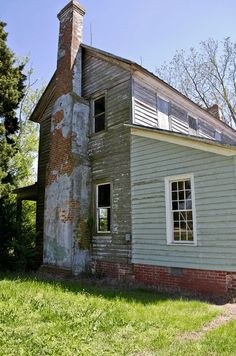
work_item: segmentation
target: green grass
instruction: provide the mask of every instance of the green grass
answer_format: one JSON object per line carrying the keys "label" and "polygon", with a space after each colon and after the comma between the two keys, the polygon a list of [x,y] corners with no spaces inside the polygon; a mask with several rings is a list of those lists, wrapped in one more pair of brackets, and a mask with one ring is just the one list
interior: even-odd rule
{"label": "green grass", "polygon": [[100,355],[227,355],[236,355],[236,322],[230,322],[225,326],[209,332],[200,339],[196,341],[181,339],[181,334],[199,330],[217,316],[219,312],[215,306],[201,302],[175,298],[152,291],[134,290],[118,292],[72,282],[51,283],[40,281],[33,277],[17,277],[0,275],[0,355]]}

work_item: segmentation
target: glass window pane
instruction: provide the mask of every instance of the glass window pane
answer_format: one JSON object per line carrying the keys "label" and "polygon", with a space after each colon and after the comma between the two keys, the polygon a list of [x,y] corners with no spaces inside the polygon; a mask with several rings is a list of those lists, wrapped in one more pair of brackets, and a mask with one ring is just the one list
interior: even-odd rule
{"label": "glass window pane", "polygon": [[192,201],[191,200],[187,200],[186,203],[186,209],[192,209]]}
{"label": "glass window pane", "polygon": [[188,231],[193,231],[193,222],[192,221],[188,221],[187,223],[187,227]]}
{"label": "glass window pane", "polygon": [[172,200],[176,200],[174,201],[178,200],[178,193],[176,192],[172,192]]}
{"label": "glass window pane", "polygon": [[185,208],[185,201],[183,200],[184,201],[179,201],[179,210],[184,210]]}
{"label": "glass window pane", "polygon": [[192,220],[192,211],[188,211],[187,214],[187,219],[188,221]]}
{"label": "glass window pane", "polygon": [[177,182],[172,182],[172,191],[177,191]]}
{"label": "glass window pane", "polygon": [[178,184],[178,190],[184,190],[184,182],[183,181],[179,181]]}
{"label": "glass window pane", "polygon": [[180,220],[182,221],[186,221],[187,217],[187,215],[185,211],[182,211],[178,214],[180,214]]}
{"label": "glass window pane", "polygon": [[96,116],[102,114],[100,113],[105,113],[105,97],[102,97],[94,101],[94,115]]}
{"label": "glass window pane", "polygon": [[187,239],[187,234],[185,230],[181,230],[181,241],[186,241]]}
{"label": "glass window pane", "polygon": [[178,196],[179,194],[179,200],[184,200],[185,198],[184,191],[179,191]]}
{"label": "glass window pane", "polygon": [[186,190],[185,193],[186,196],[185,199],[191,199],[191,190]]}
{"label": "glass window pane", "polygon": [[193,241],[193,232],[192,231],[188,231],[188,236],[187,234],[188,241]]}
{"label": "glass window pane", "polygon": [[191,190],[191,181],[190,180],[186,180],[185,183],[185,189],[187,190]]}
{"label": "glass window pane", "polygon": [[172,202],[172,210],[178,210],[178,202]]}
{"label": "glass window pane", "polygon": [[180,239],[180,234],[179,230],[174,230],[174,241],[179,241]]}
{"label": "glass window pane", "polygon": [[173,219],[174,221],[178,221],[179,219],[179,213],[178,212],[174,212],[173,215]]}
{"label": "glass window pane", "polygon": [[179,220],[175,221],[174,222],[174,228],[179,228]]}
{"label": "glass window pane", "polygon": [[98,188],[98,207],[110,207],[110,184],[106,184],[102,185],[99,185]]}

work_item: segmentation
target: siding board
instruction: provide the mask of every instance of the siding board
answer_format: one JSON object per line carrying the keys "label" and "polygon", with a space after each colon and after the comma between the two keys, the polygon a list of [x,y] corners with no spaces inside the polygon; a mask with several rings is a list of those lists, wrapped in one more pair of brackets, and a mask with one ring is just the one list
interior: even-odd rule
{"label": "siding board", "polygon": [[[125,241],[125,233],[131,233],[131,209],[130,186],[130,136],[129,129],[124,127],[124,123],[131,123],[131,77],[130,72],[106,61],[89,55],[85,50],[83,62],[83,94],[88,100],[98,93],[106,91],[106,120],[107,126],[106,130],[91,135],[89,142],[88,152],[91,164],[92,180],[93,191],[96,184],[102,182],[110,182],[112,185],[112,198],[111,213],[112,217],[111,226],[111,233],[106,236],[96,236],[95,226],[92,241],[92,257],[96,260],[102,260],[123,263],[127,263],[130,259],[130,242]],[[95,217],[95,190],[92,197],[93,203],[92,216]]]}
{"label": "siding board", "polygon": [[[132,136],[131,151],[132,221],[133,246],[132,253],[132,263],[175,267],[224,270],[231,271],[236,271],[236,184],[234,161],[233,157],[226,157],[215,154],[149,139],[136,136]],[[167,245],[166,230],[166,221],[164,180],[166,176],[176,175],[186,173],[194,173],[196,209],[197,237],[197,246],[181,245]],[[141,154],[145,148],[145,154]]]}

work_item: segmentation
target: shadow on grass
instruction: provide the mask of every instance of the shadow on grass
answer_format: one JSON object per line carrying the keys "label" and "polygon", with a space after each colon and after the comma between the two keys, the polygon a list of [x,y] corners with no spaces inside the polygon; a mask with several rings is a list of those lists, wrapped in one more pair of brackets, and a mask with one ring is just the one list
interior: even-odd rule
{"label": "shadow on grass", "polygon": [[163,302],[178,301],[199,301],[199,298],[182,296],[169,293],[159,292],[154,289],[136,288],[132,287],[128,288],[127,286],[117,284],[113,286],[101,280],[93,278],[73,280],[54,280],[45,278],[40,276],[36,273],[8,273],[0,272],[0,281],[4,280],[26,282],[37,282],[42,285],[47,284],[61,289],[62,291],[69,292],[76,294],[86,294],[92,296],[98,296],[108,300],[117,299],[121,299],[129,303],[137,302],[145,305]]}

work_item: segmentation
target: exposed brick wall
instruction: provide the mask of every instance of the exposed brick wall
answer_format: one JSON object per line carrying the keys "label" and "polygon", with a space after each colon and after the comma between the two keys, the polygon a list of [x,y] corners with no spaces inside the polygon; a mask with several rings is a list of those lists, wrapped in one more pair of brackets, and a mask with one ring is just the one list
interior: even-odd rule
{"label": "exposed brick wall", "polygon": [[58,15],[60,22],[59,42],[56,80],[59,85],[56,85],[57,98],[72,91],[73,68],[80,44],[82,42],[83,28],[83,15],[85,14],[84,10],[79,6],[81,5],[75,3],[75,1],[71,1]]}
{"label": "exposed brick wall", "polygon": [[94,266],[95,270],[107,277],[121,279],[131,279],[136,282],[148,286],[154,286],[163,291],[167,291],[185,293],[190,295],[194,295],[196,294],[202,296],[215,298],[220,297],[230,297],[236,295],[236,272],[216,271],[192,269],[180,268],[174,268],[146,265],[124,265],[111,262],[101,261],[97,261]]}
{"label": "exposed brick wall", "polygon": [[94,261],[92,264],[92,268],[93,268],[95,273],[100,274],[103,276],[120,280],[125,279],[133,279],[132,266],[132,265],[116,263],[107,261]]}
{"label": "exposed brick wall", "polygon": [[[163,267],[156,266],[142,265],[134,265],[134,273],[136,281],[146,285],[156,286],[162,290],[166,290],[182,292],[193,293],[198,293],[204,295],[225,295],[228,291],[227,278],[228,272],[220,271],[201,270],[193,269],[187,269]],[[236,278],[236,272],[233,277]]]}

